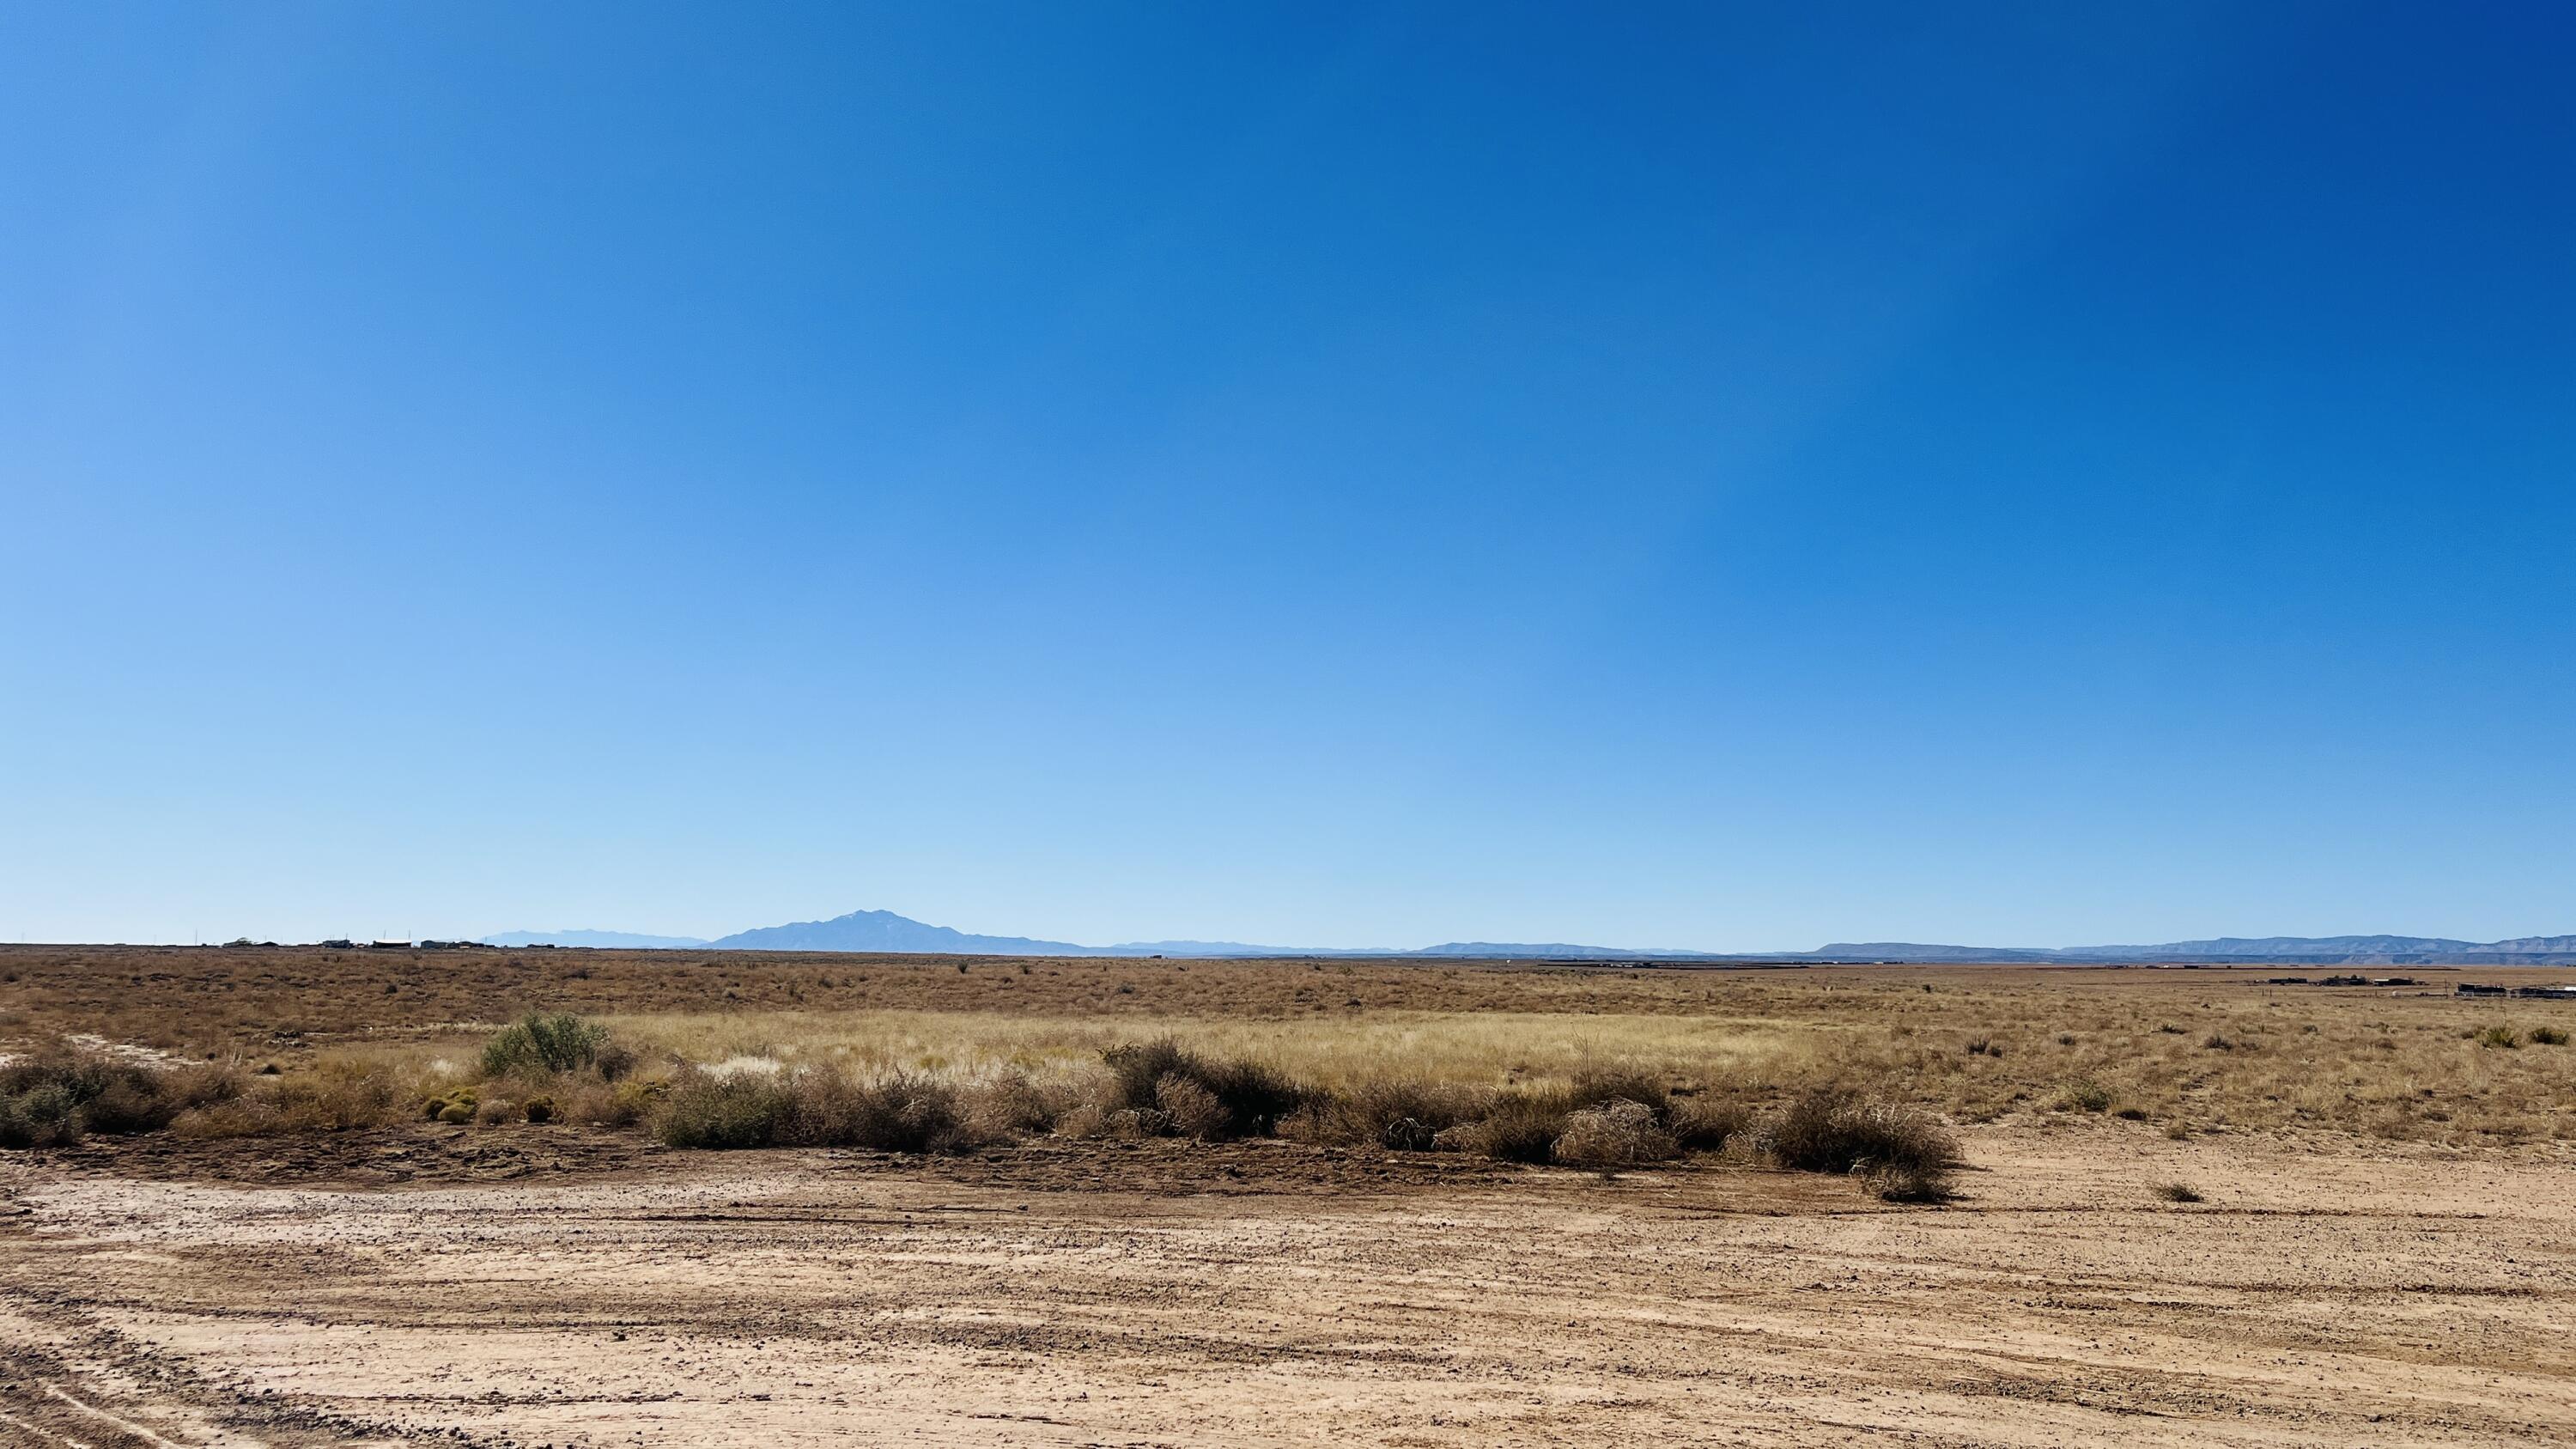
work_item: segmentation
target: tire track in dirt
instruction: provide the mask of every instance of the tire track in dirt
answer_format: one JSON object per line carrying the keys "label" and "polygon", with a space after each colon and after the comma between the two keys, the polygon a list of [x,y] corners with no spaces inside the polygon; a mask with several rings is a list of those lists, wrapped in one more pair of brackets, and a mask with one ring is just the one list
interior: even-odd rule
{"label": "tire track in dirt", "polygon": [[[106,1373],[48,1372],[91,1405],[195,1449],[189,1421],[282,1444],[421,1437],[488,1445],[925,1444],[1838,1444],[1869,1436],[1918,1445],[2383,1445],[2576,1443],[2576,1168],[2390,1151],[2284,1154],[2265,1142],[2167,1144],[2107,1127],[2074,1132],[1975,1131],[1974,1198],[1945,1209],[1882,1208],[1842,1182],[1727,1168],[1639,1174],[1610,1185],[1566,1172],[1474,1172],[1301,1159],[1276,1143],[1227,1159],[1243,1169],[1290,1162],[1275,1191],[1186,1192],[1186,1154],[1061,1151],[926,1165],[835,1153],[659,1158],[640,1170],[355,1189],[138,1179],[91,1166],[13,1166],[9,1185],[29,1211],[0,1237],[0,1287],[42,1311],[58,1344],[87,1334]],[[2145,1184],[2185,1175],[2210,1198],[2191,1207],[2141,1207]]]}

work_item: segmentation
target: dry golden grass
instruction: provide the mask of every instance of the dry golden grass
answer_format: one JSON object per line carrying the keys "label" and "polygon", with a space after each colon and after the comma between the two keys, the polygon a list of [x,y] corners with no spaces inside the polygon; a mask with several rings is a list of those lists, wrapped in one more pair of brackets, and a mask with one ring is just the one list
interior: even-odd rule
{"label": "dry golden grass", "polygon": [[2103,1109],[2185,1132],[2301,1127],[2449,1142],[2511,1143],[2576,1137],[2576,1121],[2559,1109],[2576,1087],[2576,1048],[2552,1043],[2576,1022],[2576,1005],[2451,998],[2450,981],[2562,979],[2546,970],[2412,970],[2424,989],[2269,987],[2261,970],[1867,967],[1750,972],[1394,962],[1209,962],[613,952],[416,952],[25,947],[0,949],[0,1046],[79,1031],[201,1059],[272,1065],[326,1087],[303,1115],[329,1119],[364,1077],[394,1082],[407,1099],[472,1078],[485,1037],[525,1008],[591,1014],[646,1062],[836,1064],[863,1076],[899,1069],[974,1084],[1014,1071],[1045,1083],[1086,1080],[1108,1047],[1171,1034],[1214,1056],[1268,1061],[1296,1078],[1339,1089],[1392,1079],[1547,1090],[1588,1071],[1633,1070],[1681,1087],[1774,1101],[1816,1084],[1866,1087],[1962,1121],[2048,1122]]}

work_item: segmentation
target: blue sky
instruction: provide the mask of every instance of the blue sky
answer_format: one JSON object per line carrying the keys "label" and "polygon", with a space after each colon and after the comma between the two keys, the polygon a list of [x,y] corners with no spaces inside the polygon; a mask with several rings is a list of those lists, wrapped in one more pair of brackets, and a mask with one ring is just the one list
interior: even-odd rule
{"label": "blue sky", "polygon": [[7,4],[0,35],[0,938],[140,940],[595,926],[699,935],[874,906],[964,928],[1098,942],[1174,935],[1344,946],[1474,938],[1761,950],[1874,938],[2046,944],[2378,929],[2478,937],[2575,929],[2576,118],[2563,89],[2576,23],[2562,6],[236,6]]}

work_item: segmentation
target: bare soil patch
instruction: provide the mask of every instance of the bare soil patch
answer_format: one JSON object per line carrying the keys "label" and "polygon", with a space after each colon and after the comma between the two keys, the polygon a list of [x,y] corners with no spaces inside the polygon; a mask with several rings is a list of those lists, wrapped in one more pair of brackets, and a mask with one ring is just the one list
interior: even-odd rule
{"label": "bare soil patch", "polygon": [[[1938,1209],[1884,1206],[1829,1178],[1712,1166],[1597,1177],[1406,1154],[1328,1153],[1291,1144],[1073,1144],[934,1161],[848,1153],[675,1154],[570,1132],[370,1134],[360,1146],[417,1173],[401,1185],[332,1185],[260,1143],[124,1144],[0,1161],[1,1428],[35,1444],[850,1444],[1843,1444],[1870,1437],[1927,1445],[2576,1443],[2576,1169],[2491,1153],[2164,1138],[2128,1123],[2094,1122],[2054,1133],[1971,1128],[1969,1196]],[[460,1143],[549,1167],[494,1181]],[[1222,1176],[1228,1153],[1265,1155],[1240,1182]],[[2153,1187],[2190,1181],[2204,1201],[2178,1206]]]}

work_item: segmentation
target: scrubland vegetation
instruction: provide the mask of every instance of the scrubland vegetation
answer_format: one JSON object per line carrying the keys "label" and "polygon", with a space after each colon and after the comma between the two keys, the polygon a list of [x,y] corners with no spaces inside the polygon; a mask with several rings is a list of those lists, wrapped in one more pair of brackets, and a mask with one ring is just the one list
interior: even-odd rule
{"label": "scrubland vegetation", "polygon": [[418,1119],[455,1126],[566,1120],[610,1127],[645,1126],[669,1147],[718,1150],[831,1146],[908,1153],[961,1153],[1035,1136],[1220,1140],[1276,1136],[1307,1143],[1424,1152],[1467,1152],[1509,1162],[1556,1163],[1608,1173],[1732,1147],[1789,1168],[1856,1175],[1892,1201],[1940,1199],[1959,1156],[1954,1138],[1928,1114],[1892,1102],[1818,1089],[1766,1115],[1739,1101],[1683,1096],[1647,1074],[1588,1074],[1555,1088],[1487,1088],[1400,1078],[1338,1088],[1297,1080],[1265,1062],[1209,1057],[1170,1037],[1106,1048],[1095,1072],[1042,1084],[1020,1069],[963,1082],[903,1069],[862,1077],[831,1063],[792,1067],[750,1056],[706,1066],[671,1057],[647,1072],[601,1025],[567,1013],[530,1014],[492,1034],[470,1072],[442,1062],[407,1081],[399,1067],[335,1058],[306,1073],[259,1078],[230,1065],[159,1067],[116,1061],[98,1049],[59,1043],[0,1072],[0,1146],[65,1146],[88,1133],[123,1134],[168,1128],[188,1137],[235,1137],[338,1130]]}
{"label": "scrubland vegetation", "polygon": [[[165,1130],[196,1137],[270,1136],[419,1122],[465,1128],[529,1122],[637,1130],[679,1148],[845,1147],[948,1154],[1034,1138],[1263,1139],[1617,1171],[1710,1155],[1862,1177],[1893,1199],[1939,1197],[1955,1153],[1950,1124],[2128,1119],[2169,1137],[2298,1127],[2378,1137],[2509,1144],[2569,1137],[2576,1063],[2557,1004],[2461,1001],[2433,992],[2273,989],[2240,972],[1865,968],[1763,973],[1402,963],[1082,961],[575,953],[546,958],[499,953],[21,950],[0,954],[0,1146],[43,1147],[95,1135]],[[496,1023],[485,1014],[496,1000],[542,1007]]]}

